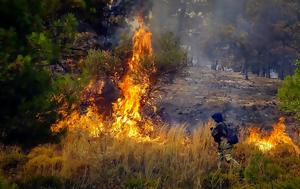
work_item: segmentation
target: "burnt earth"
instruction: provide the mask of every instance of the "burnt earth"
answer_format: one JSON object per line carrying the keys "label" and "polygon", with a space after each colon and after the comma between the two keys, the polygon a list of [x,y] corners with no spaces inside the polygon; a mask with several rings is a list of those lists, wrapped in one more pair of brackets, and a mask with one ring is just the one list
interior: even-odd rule
{"label": "burnt earth", "polygon": [[190,129],[208,120],[213,112],[223,112],[227,122],[237,125],[242,126],[256,125],[262,127],[270,128],[277,120],[281,116],[281,112],[278,110],[276,98],[277,89],[280,83],[278,79],[269,79],[250,75],[248,80],[244,80],[242,74],[234,72],[213,71],[206,67],[188,67],[174,79],[172,83],[166,83],[162,81],[157,84],[160,89],[159,94],[161,98],[156,98],[156,101],[158,113],[165,122],[172,124],[186,124]]}

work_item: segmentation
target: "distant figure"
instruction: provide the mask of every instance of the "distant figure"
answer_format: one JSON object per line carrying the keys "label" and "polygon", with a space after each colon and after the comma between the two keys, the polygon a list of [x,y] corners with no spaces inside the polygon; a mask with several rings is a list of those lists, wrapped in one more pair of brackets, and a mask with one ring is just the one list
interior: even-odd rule
{"label": "distant figure", "polygon": [[217,59],[215,63],[212,63],[211,68],[212,70],[217,71],[218,65],[218,61]]}
{"label": "distant figure", "polygon": [[237,131],[236,130],[225,123],[223,117],[221,113],[215,113],[212,115],[212,119],[216,122],[215,126],[211,129],[211,133],[214,139],[214,140],[218,145],[218,153],[217,151],[218,159],[218,169],[221,169],[222,164],[224,160],[228,163],[232,163],[236,166],[239,166],[239,164],[236,160],[232,158],[232,149],[234,144],[238,143]]}

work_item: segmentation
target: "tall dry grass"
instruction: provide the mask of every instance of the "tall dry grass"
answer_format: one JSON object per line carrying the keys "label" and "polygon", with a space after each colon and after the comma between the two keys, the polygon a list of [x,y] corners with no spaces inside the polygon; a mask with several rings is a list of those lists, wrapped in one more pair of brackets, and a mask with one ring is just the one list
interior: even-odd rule
{"label": "tall dry grass", "polygon": [[[209,122],[199,126],[189,135],[184,126],[160,129],[157,133],[155,139],[147,142],[125,137],[121,138],[116,138],[106,134],[96,138],[91,138],[88,133],[80,131],[69,132],[60,144],[54,145],[45,145],[34,148],[28,154],[24,154],[19,148],[0,148],[0,165],[5,177],[25,188],[36,186],[49,188],[49,184],[55,188],[72,188],[76,189],[85,188],[178,188],[245,188],[254,186],[263,187],[269,182],[273,182],[279,186],[297,186],[300,182],[294,175],[299,175],[295,166],[300,165],[300,159],[288,146],[284,145],[269,153],[262,155],[255,146],[246,144],[242,142],[236,145],[233,151],[234,158],[238,160],[241,166],[238,170],[228,168],[222,171],[217,171],[216,164],[217,159],[216,152],[216,145],[212,139],[210,129],[213,123]],[[246,135],[246,131],[241,131],[241,141]]]}
{"label": "tall dry grass", "polygon": [[200,126],[196,129],[188,136],[185,126],[172,127],[168,129],[164,128],[159,131],[155,140],[146,142],[141,142],[131,138],[115,138],[108,135],[103,135],[97,138],[89,138],[88,135],[81,132],[75,132],[69,133],[59,146],[45,146],[36,148],[28,155],[29,160],[25,166],[26,174],[32,175],[57,176],[65,179],[70,188],[119,188],[134,187],[138,188],[141,186],[149,188],[201,188],[201,184],[203,180],[203,175],[215,168],[216,162],[216,147],[210,135],[211,122]]}

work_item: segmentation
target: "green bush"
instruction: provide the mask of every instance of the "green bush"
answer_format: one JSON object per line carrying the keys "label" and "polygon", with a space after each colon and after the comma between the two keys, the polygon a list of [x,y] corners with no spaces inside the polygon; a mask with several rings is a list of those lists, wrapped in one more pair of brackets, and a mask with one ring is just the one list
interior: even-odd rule
{"label": "green bush", "polygon": [[[56,83],[58,77],[53,78],[48,66],[61,58],[63,54],[68,53],[74,39],[77,24],[77,20],[73,14],[56,14],[55,12],[59,10],[62,4],[58,0],[44,1],[34,1],[20,0],[16,1],[0,1],[0,16],[7,19],[0,23],[0,62],[1,66],[0,77],[0,103],[1,101],[0,116],[1,126],[0,131],[1,135],[0,142],[8,144],[19,144],[26,147],[49,141],[56,141],[57,136],[52,134],[50,130],[51,124],[56,121],[57,117],[56,111],[58,104],[56,104],[50,99],[55,95],[65,91],[57,91],[60,80]],[[70,80],[66,80],[71,84]]]}
{"label": "green bush", "polygon": [[19,56],[13,63],[9,64],[3,65],[0,74],[0,85],[1,89],[0,94],[0,103],[1,101],[0,115],[1,125],[0,132],[2,136],[0,142],[9,143],[21,144],[25,146],[36,144],[40,142],[44,142],[53,137],[50,130],[50,125],[56,118],[56,113],[52,111],[56,106],[49,101],[52,91],[52,81],[48,72],[35,66],[30,56],[22,57],[24,56]]}
{"label": "green bush", "polygon": [[72,14],[67,14],[54,21],[50,24],[49,29],[41,32],[33,32],[29,35],[27,37],[30,47],[32,56],[36,62],[43,62],[44,64],[57,62],[62,56],[66,54],[70,54],[70,49],[72,45],[75,38],[75,33],[78,23],[76,17]]}
{"label": "green bush", "polygon": [[300,176],[299,172],[300,162],[300,158],[296,156],[284,157],[281,157],[277,155],[271,155],[259,153],[254,153],[251,157],[249,162],[245,169],[244,174],[247,185],[251,186],[255,186],[255,188],[290,188],[295,189],[300,187]]}
{"label": "green bush", "polygon": [[294,113],[296,117],[300,120],[300,61],[297,61],[296,65],[299,67],[295,70],[295,74],[292,76],[290,76],[286,77],[286,78],[281,86],[278,91],[278,97],[280,102],[280,106],[283,110],[287,112]]}
{"label": "green bush", "polygon": [[214,171],[210,173],[203,179],[203,188],[212,189],[220,189],[233,188],[235,184],[236,184],[239,182],[239,178],[236,173],[235,175],[233,172],[224,173],[220,171]]}
{"label": "green bush", "polygon": [[152,188],[158,188],[159,186],[159,180],[153,180],[149,179],[151,180],[135,177],[130,177],[124,180],[124,184],[125,188],[131,189],[135,189]]}
{"label": "green bush", "polygon": [[20,149],[11,149],[13,150],[3,152],[0,157],[0,166],[1,170],[5,173],[14,174],[18,174],[21,170],[23,165],[26,163],[27,159],[26,155],[23,154]]}
{"label": "green bush", "polygon": [[139,178],[129,178],[125,183],[125,188],[132,189],[141,189],[145,188],[145,183],[143,179]]}
{"label": "green bush", "polygon": [[176,71],[186,65],[187,61],[187,54],[181,47],[180,39],[170,32],[168,32],[160,35],[156,41],[156,38],[154,43],[155,53],[155,62],[157,69],[158,73],[166,73],[174,71]]}
{"label": "green bush", "polygon": [[274,163],[271,158],[264,157],[264,155],[260,153],[256,154],[254,154],[251,158],[249,163],[245,170],[244,174],[245,178],[249,183],[253,183],[254,184],[266,182],[266,183],[275,181],[279,176],[279,175],[283,173],[283,169],[281,167]]}
{"label": "green bush", "polygon": [[18,186],[16,184],[12,183],[11,183],[7,180],[4,178],[0,176],[0,189],[18,189]]}
{"label": "green bush", "polygon": [[122,69],[122,62],[118,57],[114,56],[111,52],[107,51],[97,50],[89,50],[88,55],[83,64],[82,67],[83,70],[87,70],[88,73],[93,76],[100,76],[105,74],[108,75],[113,75],[116,73],[120,72],[120,69]]}
{"label": "green bush", "polygon": [[58,189],[63,188],[63,183],[58,177],[52,176],[42,177],[44,176],[40,176],[38,177],[34,177],[27,180],[25,182],[20,184],[20,188],[27,189]]}

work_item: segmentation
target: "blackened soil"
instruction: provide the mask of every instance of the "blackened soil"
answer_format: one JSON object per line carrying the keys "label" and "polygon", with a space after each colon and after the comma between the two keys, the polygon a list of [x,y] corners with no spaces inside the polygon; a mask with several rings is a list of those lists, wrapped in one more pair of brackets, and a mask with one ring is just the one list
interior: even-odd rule
{"label": "blackened soil", "polygon": [[255,125],[260,127],[269,128],[273,125],[282,114],[279,110],[277,106],[276,94],[280,81],[276,79],[269,79],[250,75],[248,80],[244,80],[240,73],[219,71],[213,71],[206,67],[188,67],[174,79],[172,83],[167,83],[162,81],[157,84],[160,89],[159,95],[155,97],[158,113],[164,121],[171,124],[186,124],[190,129],[208,120],[213,112],[223,112],[227,121],[240,126],[251,126]]}

